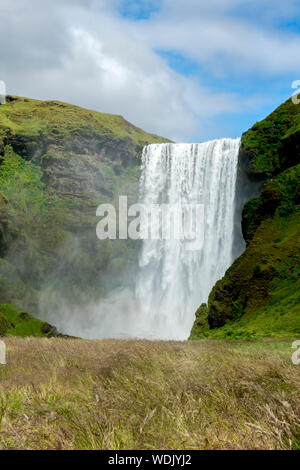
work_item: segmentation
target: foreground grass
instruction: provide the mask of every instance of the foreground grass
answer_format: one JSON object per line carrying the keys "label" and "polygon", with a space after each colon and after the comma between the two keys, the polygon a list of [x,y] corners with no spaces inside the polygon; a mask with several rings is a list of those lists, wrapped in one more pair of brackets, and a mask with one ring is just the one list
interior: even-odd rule
{"label": "foreground grass", "polygon": [[0,366],[0,448],[7,449],[300,449],[300,367],[291,363],[291,342],[269,341],[257,343],[214,341],[196,341],[183,343],[109,340],[101,341],[6,338],[7,352],[7,366]]}

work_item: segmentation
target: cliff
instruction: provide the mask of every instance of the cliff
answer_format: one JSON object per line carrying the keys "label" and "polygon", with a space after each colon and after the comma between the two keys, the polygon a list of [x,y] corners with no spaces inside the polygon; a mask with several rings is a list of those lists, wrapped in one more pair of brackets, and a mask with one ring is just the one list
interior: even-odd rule
{"label": "cliff", "polygon": [[[129,123],[120,116],[98,113],[56,101],[46,102],[9,96],[7,103],[0,106],[0,305],[2,329],[21,321],[20,331],[24,330],[24,318],[20,317],[24,309],[43,317],[43,311],[39,311],[41,298],[51,299],[51,310],[63,299],[77,306],[105,295],[106,291],[121,285],[130,285],[137,258],[137,244],[129,240],[99,241],[96,237],[96,207],[103,202],[117,204],[118,195],[128,195],[130,204],[137,200],[141,152],[144,145],[168,140],[145,132]],[[300,108],[288,100],[263,121],[256,124],[243,135],[239,161],[239,181],[240,201],[248,200],[253,188],[260,188],[258,197],[250,200],[243,206],[242,225],[246,248],[211,291],[207,307],[203,304],[198,311],[192,337],[249,338],[300,334],[300,213]],[[38,324],[34,334],[39,335],[43,324]],[[5,305],[12,304],[20,310]]]}
{"label": "cliff", "polygon": [[135,265],[136,246],[128,241],[100,242],[96,237],[96,207],[102,203],[115,203],[119,195],[128,195],[130,204],[137,200],[141,151],[144,145],[168,140],[145,132],[131,124],[120,116],[99,113],[56,101],[40,101],[10,96],[5,105],[0,105],[0,303],[11,303],[20,308],[37,313],[40,294],[48,290],[59,292],[74,303],[102,295],[107,285],[117,283],[124,269]]}
{"label": "cliff", "polygon": [[266,336],[294,336],[300,334],[300,107],[288,100],[263,121],[255,124],[250,130],[243,135],[239,158],[240,166],[249,182],[263,184],[259,197],[249,200],[244,207],[242,217],[242,228],[247,247],[212,290],[208,303],[208,322],[211,329],[206,335],[215,337],[254,338]]}

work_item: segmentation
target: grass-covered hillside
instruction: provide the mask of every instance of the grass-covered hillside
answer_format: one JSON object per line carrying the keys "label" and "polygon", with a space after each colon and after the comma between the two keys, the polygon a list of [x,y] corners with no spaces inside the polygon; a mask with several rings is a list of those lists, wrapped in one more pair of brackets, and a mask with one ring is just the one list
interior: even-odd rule
{"label": "grass-covered hillside", "polygon": [[300,154],[300,106],[294,104],[290,98],[279,107],[264,120],[257,123],[243,135],[241,157],[248,166],[247,170],[254,178],[261,177],[271,178],[285,170],[295,165],[299,164]]}
{"label": "grass-covered hillside", "polygon": [[149,449],[173,450],[186,449],[300,449],[300,410],[299,367],[291,363],[291,341],[241,342],[219,341],[161,342],[108,340],[98,341],[51,339],[46,341],[36,338],[6,338],[7,366],[0,368],[0,449],[84,449],[108,449],[112,450]]}
{"label": "grass-covered hillside", "polygon": [[8,337],[12,336],[23,337],[43,337],[48,338],[60,336],[55,327],[35,318],[26,312],[20,310],[11,305],[0,304],[0,337]]}
{"label": "grass-covered hillside", "polygon": [[52,139],[57,143],[59,140],[63,147],[66,136],[71,138],[77,135],[81,135],[84,131],[89,135],[104,141],[106,137],[110,137],[111,140],[126,139],[131,141],[130,144],[136,144],[142,147],[148,144],[168,141],[161,137],[147,133],[128,122],[122,116],[102,113],[86,109],[58,101],[42,101],[19,97],[9,96],[5,105],[2,105],[0,117],[0,125],[2,130],[5,129],[4,136],[8,131],[15,137],[15,141],[22,138],[30,142],[34,136],[51,140]]}
{"label": "grass-covered hillside", "polygon": [[99,113],[56,101],[46,102],[16,97],[8,97],[6,104],[0,106],[0,302],[13,304],[20,308],[34,312],[38,311],[41,294],[49,291],[49,295],[43,295],[45,310],[49,298],[54,306],[62,297],[75,303],[102,295],[108,284],[117,280],[125,268],[135,265],[136,245],[128,241],[100,242],[96,237],[96,207],[102,203],[117,203],[118,195],[128,195],[130,203],[137,201],[140,156],[143,146],[150,143],[167,141],[162,138],[145,132],[132,125],[120,116]]}
{"label": "grass-covered hillside", "polygon": [[267,336],[285,336],[296,337],[300,336],[300,107],[288,100],[263,121],[254,125],[250,130],[243,135],[240,156],[241,164],[248,175],[254,181],[265,180],[260,196],[247,202],[243,211],[242,226],[247,248],[228,270],[223,279],[216,284],[209,297],[207,321],[203,323],[203,315],[199,309],[192,337],[207,336],[221,338],[257,338]]}

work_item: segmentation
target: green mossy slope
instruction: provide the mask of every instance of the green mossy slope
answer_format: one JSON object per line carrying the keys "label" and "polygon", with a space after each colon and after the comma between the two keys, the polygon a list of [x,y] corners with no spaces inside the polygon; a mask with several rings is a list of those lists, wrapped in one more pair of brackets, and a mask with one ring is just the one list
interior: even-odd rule
{"label": "green mossy slope", "polygon": [[101,113],[58,101],[43,101],[11,96],[5,105],[1,107],[0,114],[0,128],[17,136],[25,138],[35,136],[40,137],[44,136],[48,137],[54,135],[55,140],[64,139],[77,133],[81,134],[84,130],[88,135],[98,134],[99,137],[107,136],[113,139],[130,139],[136,144],[143,146],[147,144],[162,142],[167,142],[168,140],[153,134],[149,134],[133,125],[127,121],[121,116]]}
{"label": "green mossy slope", "polygon": [[247,246],[243,253],[228,270],[223,279],[217,282],[210,295],[208,303],[209,310],[207,319],[211,329],[200,332],[199,337],[250,339],[277,336],[300,337],[300,331],[300,146],[300,107],[288,100],[263,121],[254,125],[248,132],[243,135],[240,156],[241,163],[252,180],[266,179],[260,196],[247,202],[243,211],[242,227]]}
{"label": "green mossy slope", "polygon": [[189,339],[194,340],[192,339],[197,339],[200,337],[206,337],[207,334],[209,334],[209,326],[207,318],[208,316],[208,308],[207,306],[204,302],[198,309],[195,314],[196,318],[192,329],[190,335]]}
{"label": "green mossy slope", "polygon": [[55,328],[47,323],[39,320],[26,312],[20,310],[11,305],[1,304],[0,307],[0,337],[14,336],[23,337],[47,337],[47,338],[59,336]]}
{"label": "green mossy slope", "polygon": [[[131,124],[120,116],[100,113],[56,101],[41,101],[11,96],[7,98],[7,103],[0,106],[0,302],[38,313],[43,298],[42,315],[60,306],[62,299],[83,304],[105,294],[108,284],[115,283],[117,287],[123,272],[136,264],[137,245],[127,240],[101,241],[96,238],[96,207],[102,203],[112,203],[117,207],[119,195],[128,195],[129,204],[137,202],[141,152],[144,145],[169,141],[164,138],[149,134]],[[52,304],[48,305],[50,296]]]}
{"label": "green mossy slope", "polygon": [[295,165],[299,163],[300,143],[300,106],[294,104],[290,98],[279,107],[264,120],[257,123],[243,135],[242,139],[241,158],[249,161],[247,172],[256,178],[261,177],[273,177],[285,169]]}

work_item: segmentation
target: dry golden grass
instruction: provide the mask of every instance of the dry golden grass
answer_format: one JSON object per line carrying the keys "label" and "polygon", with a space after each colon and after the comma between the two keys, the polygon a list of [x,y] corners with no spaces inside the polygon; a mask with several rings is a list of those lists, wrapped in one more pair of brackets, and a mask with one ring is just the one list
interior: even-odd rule
{"label": "dry golden grass", "polygon": [[113,340],[97,341],[54,339],[28,339],[6,338],[8,364],[0,367],[0,448],[5,449],[285,449],[300,449],[300,367],[291,364],[291,344],[287,342],[263,342],[259,343],[203,341],[181,343]]}

